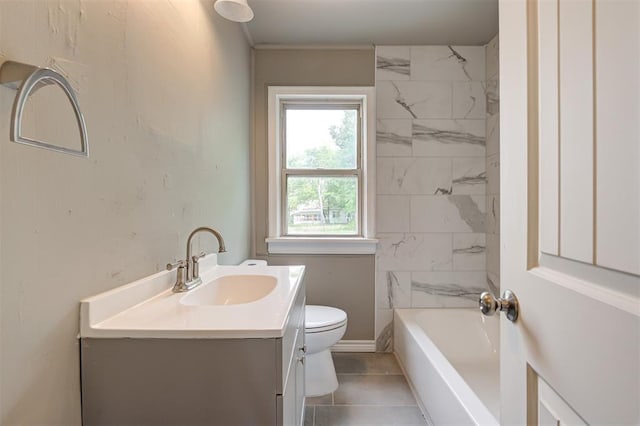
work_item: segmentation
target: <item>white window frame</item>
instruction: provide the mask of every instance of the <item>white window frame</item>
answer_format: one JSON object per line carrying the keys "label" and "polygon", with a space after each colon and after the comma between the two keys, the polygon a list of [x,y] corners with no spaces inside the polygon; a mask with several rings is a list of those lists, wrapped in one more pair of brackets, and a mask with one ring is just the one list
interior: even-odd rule
{"label": "white window frame", "polygon": [[[325,100],[310,99],[294,100],[289,98],[280,102],[279,109],[280,113],[279,117],[280,123],[279,144],[281,159],[281,180],[280,184],[282,189],[281,211],[285,213],[287,206],[286,196],[287,192],[288,178],[293,177],[357,178],[357,205],[356,209],[357,217],[355,233],[343,235],[337,234],[297,234],[289,232],[287,213],[280,216],[280,232],[285,237],[362,237],[364,234],[362,226],[363,206],[363,183],[364,179],[363,162],[363,115],[364,107],[362,99],[339,100],[335,99]],[[287,153],[286,155],[287,145],[285,128],[287,124],[287,110],[302,110],[300,109],[325,110],[349,110],[357,112],[357,126],[356,163],[349,169],[323,168],[316,169],[310,168],[289,168],[286,163]]]}
{"label": "white window frame", "polygon": [[[323,86],[311,87],[269,86],[268,91],[268,139],[269,171],[269,236],[266,240],[269,254],[375,254],[377,243],[374,226],[375,192],[375,89],[371,87],[331,87]],[[362,143],[361,147],[362,163],[362,178],[360,191],[362,211],[361,216],[361,236],[283,236],[282,230],[283,200],[282,170],[281,109],[283,102],[296,100],[323,101],[333,101],[337,102],[357,100],[362,103]]]}

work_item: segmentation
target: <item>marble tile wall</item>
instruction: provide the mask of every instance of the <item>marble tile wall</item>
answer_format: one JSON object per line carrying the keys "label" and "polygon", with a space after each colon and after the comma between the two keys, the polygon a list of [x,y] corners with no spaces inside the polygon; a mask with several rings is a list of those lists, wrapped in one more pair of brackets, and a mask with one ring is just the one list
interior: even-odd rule
{"label": "marble tile wall", "polygon": [[470,307],[476,305],[479,293],[487,289],[487,211],[495,200],[488,197],[487,160],[487,132],[488,110],[494,107],[494,98],[488,95],[486,79],[488,67],[486,46],[379,46],[376,51],[377,63],[376,85],[377,123],[377,197],[376,226],[379,243],[376,259],[376,332],[378,351],[390,351],[392,347],[392,326],[393,308],[424,307]]}
{"label": "marble tile wall", "polygon": [[486,241],[487,252],[486,257],[487,283],[495,294],[500,294],[500,246],[499,242],[500,228],[500,161],[499,128],[500,105],[499,100],[499,87],[498,34],[486,45],[486,105],[487,153],[486,163],[487,179],[486,204],[487,208]]}

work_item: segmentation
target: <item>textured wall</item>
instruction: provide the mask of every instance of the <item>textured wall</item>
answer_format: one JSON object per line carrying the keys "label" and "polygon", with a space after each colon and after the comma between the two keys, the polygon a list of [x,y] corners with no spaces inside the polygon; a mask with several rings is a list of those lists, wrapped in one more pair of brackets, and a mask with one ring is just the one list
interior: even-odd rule
{"label": "textured wall", "polygon": [[500,114],[499,89],[499,36],[497,35],[486,45],[486,68],[487,88],[486,92],[487,114],[487,161],[486,165],[487,171],[487,260],[487,283],[496,296],[500,291],[500,243],[499,239],[500,231],[500,138],[499,126]]}
{"label": "textured wall", "polygon": [[[78,300],[162,270],[166,262],[185,256],[186,234],[198,225],[212,225],[223,233],[230,253],[220,256],[221,263],[235,263],[249,256],[249,117],[250,51],[240,27],[215,15],[211,1],[82,1],[0,1],[0,53],[7,59],[58,67],[75,85],[88,127],[92,157],[80,159],[8,142],[10,110],[16,92],[0,86],[0,209],[1,257],[0,425],[80,425],[80,403],[78,349]],[[27,130],[72,146],[77,134],[63,110],[68,107],[44,96],[28,111],[33,114]],[[202,247],[208,251],[216,247],[209,237],[202,237]]]}
{"label": "textured wall", "polygon": [[265,239],[268,235],[268,167],[267,122],[267,94],[269,86],[374,86],[375,58],[373,49],[257,49],[254,55],[254,133],[253,137],[254,231],[254,256],[265,258],[272,264],[288,264],[303,263],[309,266],[305,280],[309,304],[323,304],[340,307],[346,311],[349,318],[348,328],[344,338],[351,340],[373,340],[374,295],[374,255],[337,256],[327,255],[267,255]]}
{"label": "textured wall", "polygon": [[392,348],[391,322],[394,308],[419,307],[465,307],[477,305],[478,294],[486,289],[485,223],[486,219],[485,54],[485,46],[379,46],[376,51],[377,61],[376,85],[377,93],[377,191],[376,232],[380,241],[376,261],[376,324],[377,350],[386,351]]}

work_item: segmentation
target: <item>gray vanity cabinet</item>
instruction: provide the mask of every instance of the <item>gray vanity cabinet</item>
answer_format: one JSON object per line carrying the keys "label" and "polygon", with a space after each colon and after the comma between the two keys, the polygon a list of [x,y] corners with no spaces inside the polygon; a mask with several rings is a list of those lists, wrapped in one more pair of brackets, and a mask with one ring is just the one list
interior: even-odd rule
{"label": "gray vanity cabinet", "polygon": [[84,426],[152,426],[169,425],[184,426],[217,425],[301,425],[304,415],[304,314],[305,292],[302,283],[290,311],[282,338],[200,339],[161,338],[155,339],[81,338],[82,417]]}

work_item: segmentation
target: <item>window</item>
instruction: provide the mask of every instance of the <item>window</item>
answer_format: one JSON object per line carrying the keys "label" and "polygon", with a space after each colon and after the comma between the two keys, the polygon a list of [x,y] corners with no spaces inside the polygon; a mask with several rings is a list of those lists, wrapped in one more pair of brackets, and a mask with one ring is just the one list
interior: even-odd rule
{"label": "window", "polygon": [[283,203],[281,221],[282,236],[336,236],[341,235],[362,236],[361,223],[360,190],[362,186],[361,145],[361,103],[340,103],[329,101],[320,102],[312,100],[282,100],[280,107],[282,124],[281,131],[282,160],[281,164]]}
{"label": "window", "polygon": [[376,241],[370,238],[373,234],[372,218],[373,192],[374,131],[373,88],[339,88],[317,87],[311,88],[269,87],[269,146],[270,206],[269,210],[270,236],[267,240],[270,253],[374,253]]}

